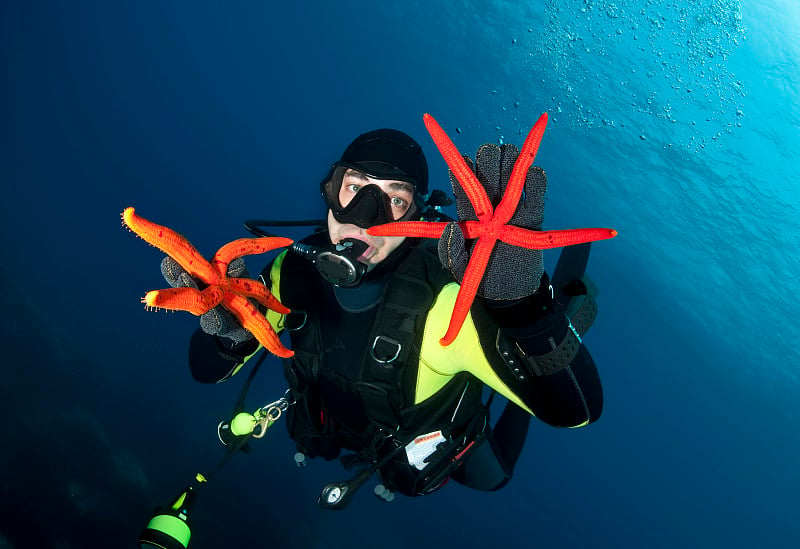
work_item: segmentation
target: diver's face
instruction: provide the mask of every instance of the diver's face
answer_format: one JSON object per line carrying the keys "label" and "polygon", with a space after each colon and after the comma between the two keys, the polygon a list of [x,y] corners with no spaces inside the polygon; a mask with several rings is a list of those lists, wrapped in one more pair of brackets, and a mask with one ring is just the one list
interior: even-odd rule
{"label": "diver's face", "polygon": [[349,168],[344,173],[338,195],[339,204],[344,208],[351,202],[360,189],[369,185],[375,185],[380,188],[387,200],[387,212],[393,221],[400,219],[407,213],[413,204],[414,192],[414,186],[406,181],[377,179],[357,170]]}
{"label": "diver's face", "polygon": [[[344,208],[351,201],[360,188],[366,185],[377,185],[388,198],[392,218],[396,220],[402,217],[413,206],[414,190],[412,185],[403,181],[375,179],[355,170],[348,170],[344,176],[339,193],[339,202]],[[339,223],[329,209],[328,214],[328,225],[329,235],[332,243],[336,244],[347,238],[351,238],[363,241],[368,245],[367,250],[357,259],[368,266],[369,271],[387,257],[402,244],[406,237],[381,237],[368,235],[366,229],[352,224]]]}

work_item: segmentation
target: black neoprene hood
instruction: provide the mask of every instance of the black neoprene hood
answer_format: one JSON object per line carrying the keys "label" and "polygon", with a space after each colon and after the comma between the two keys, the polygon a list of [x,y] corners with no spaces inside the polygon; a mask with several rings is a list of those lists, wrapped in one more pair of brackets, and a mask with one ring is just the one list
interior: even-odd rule
{"label": "black neoprene hood", "polygon": [[407,179],[414,183],[416,195],[428,195],[428,166],[422,148],[413,138],[401,131],[392,129],[378,129],[361,135],[352,142],[343,153],[340,161],[344,163],[353,164],[363,167],[366,173],[380,179]]}

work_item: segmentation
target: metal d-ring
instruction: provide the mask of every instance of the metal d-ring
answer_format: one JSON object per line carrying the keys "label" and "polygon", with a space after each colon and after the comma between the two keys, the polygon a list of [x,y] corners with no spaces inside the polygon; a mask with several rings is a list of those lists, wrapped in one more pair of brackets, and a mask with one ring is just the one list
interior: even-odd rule
{"label": "metal d-ring", "polygon": [[[392,362],[397,359],[402,349],[402,345],[398,342],[392,339],[382,335],[377,335],[374,340],[370,352],[371,357],[377,362],[381,364],[387,364]],[[380,339],[388,343],[395,345],[396,348],[394,354],[391,358],[387,359],[383,359],[379,358],[376,354],[376,348]]]}

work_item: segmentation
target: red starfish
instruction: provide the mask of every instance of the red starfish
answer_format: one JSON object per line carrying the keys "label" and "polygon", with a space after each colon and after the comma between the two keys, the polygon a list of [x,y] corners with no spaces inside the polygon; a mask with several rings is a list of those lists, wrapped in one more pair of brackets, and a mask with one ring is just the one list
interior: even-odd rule
{"label": "red starfish", "polygon": [[136,234],[177,261],[191,275],[208,286],[202,291],[186,287],[149,291],[141,301],[148,307],[183,310],[199,316],[220,304],[230,311],[243,327],[252,333],[257,340],[272,353],[281,357],[293,356],[293,352],[284,346],[266,319],[248,298],[252,298],[270,309],[285,315],[291,311],[283,305],[261,284],[254,280],[246,278],[231,278],[227,276],[228,264],[233,260],[244,255],[257,254],[292,244],[293,240],[286,238],[244,238],[227,243],[219,249],[210,263],[181,235],[170,229],[147,220],[135,214],[134,208],[128,207],[122,213],[123,222]]}
{"label": "red starfish", "polygon": [[[517,207],[523,191],[527,172],[533,163],[547,124],[547,113],[543,113],[530,132],[515,163],[504,196],[495,209],[485,190],[451,140],[431,115],[425,113],[423,122],[453,174],[464,190],[472,205],[477,216],[478,221],[460,221],[459,225],[466,239],[478,239],[475,244],[459,290],[451,320],[446,333],[440,341],[441,345],[449,345],[458,334],[469,312],[496,242],[500,240],[509,244],[530,249],[543,250],[611,238],[618,234],[614,229],[596,228],[546,231],[536,231],[507,224]],[[369,228],[368,234],[376,236],[399,236],[440,239],[447,222],[426,222],[411,221],[390,223]]]}

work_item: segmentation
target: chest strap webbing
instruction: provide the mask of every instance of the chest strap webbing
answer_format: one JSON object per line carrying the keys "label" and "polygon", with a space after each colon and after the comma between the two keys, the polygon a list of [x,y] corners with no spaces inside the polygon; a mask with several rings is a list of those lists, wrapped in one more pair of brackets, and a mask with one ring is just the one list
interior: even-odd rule
{"label": "chest strap webbing", "polygon": [[359,381],[355,384],[370,419],[381,426],[392,429],[399,427],[401,410],[413,401],[414,387],[403,378],[409,370],[416,371],[419,354],[419,342],[426,317],[434,298],[433,288],[425,281],[406,274],[392,274],[384,290],[384,296],[368,339],[369,349],[365,352]]}

